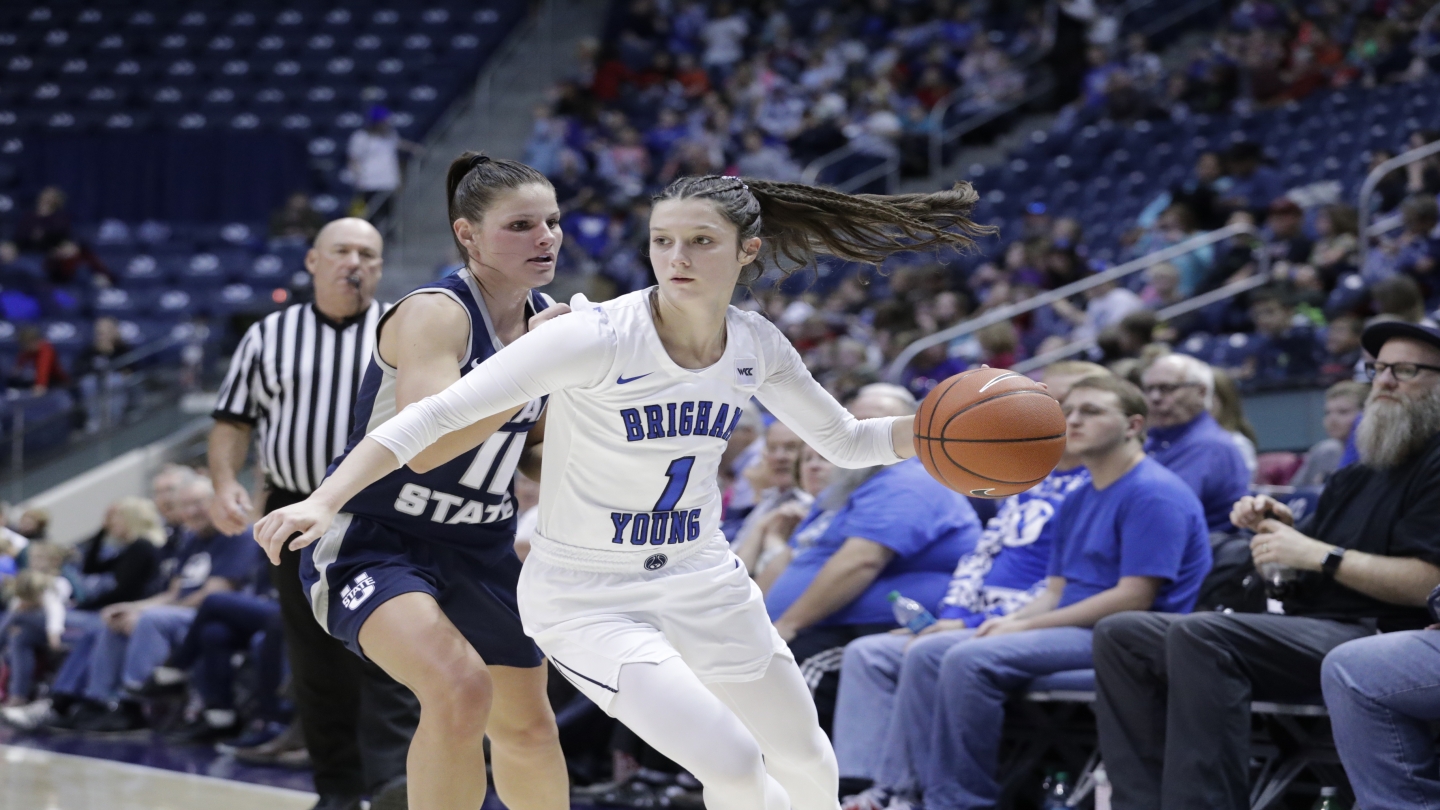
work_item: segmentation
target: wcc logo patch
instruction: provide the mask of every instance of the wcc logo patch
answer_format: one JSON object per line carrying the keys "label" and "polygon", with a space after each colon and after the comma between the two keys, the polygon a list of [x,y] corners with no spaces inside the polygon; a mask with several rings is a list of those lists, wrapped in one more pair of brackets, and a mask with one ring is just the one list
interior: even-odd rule
{"label": "wcc logo patch", "polygon": [[341,602],[347,609],[355,610],[369,598],[375,590],[376,585],[375,581],[366,571],[356,576],[352,584],[345,586],[341,591]]}
{"label": "wcc logo patch", "polygon": [[736,367],[735,384],[743,386],[748,385],[755,385],[757,381],[755,372],[757,364],[755,358],[746,357],[736,359]]}

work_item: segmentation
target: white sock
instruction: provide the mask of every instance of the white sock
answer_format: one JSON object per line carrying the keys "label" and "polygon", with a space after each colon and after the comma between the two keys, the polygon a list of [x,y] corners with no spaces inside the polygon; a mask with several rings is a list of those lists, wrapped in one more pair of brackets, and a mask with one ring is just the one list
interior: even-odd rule
{"label": "white sock", "polygon": [[159,666],[153,671],[152,676],[155,683],[161,686],[168,686],[184,682],[188,676],[185,671],[177,668],[166,666]]}

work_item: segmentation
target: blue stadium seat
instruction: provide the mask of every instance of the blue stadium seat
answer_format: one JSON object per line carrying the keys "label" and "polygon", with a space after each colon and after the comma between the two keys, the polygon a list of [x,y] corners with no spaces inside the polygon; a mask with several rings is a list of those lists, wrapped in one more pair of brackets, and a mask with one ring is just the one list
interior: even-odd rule
{"label": "blue stadium seat", "polygon": [[206,311],[197,297],[190,292],[182,289],[170,289],[162,292],[156,296],[151,313],[157,320],[174,321],[189,318]]}
{"label": "blue stadium seat", "polygon": [[138,293],[124,288],[117,287],[98,290],[95,295],[92,304],[95,314],[120,318],[129,318],[134,317],[142,310]]}
{"label": "blue stadium seat", "polygon": [[170,280],[170,275],[160,261],[151,253],[139,253],[132,256],[122,264],[112,264],[111,268],[123,287],[132,288],[156,285]]}

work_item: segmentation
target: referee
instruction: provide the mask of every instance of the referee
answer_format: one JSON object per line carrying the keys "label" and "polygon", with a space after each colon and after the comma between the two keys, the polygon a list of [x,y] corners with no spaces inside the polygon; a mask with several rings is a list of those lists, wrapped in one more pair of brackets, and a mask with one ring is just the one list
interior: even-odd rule
{"label": "referee", "polygon": [[[265,482],[263,513],[304,500],[322,482],[329,462],[343,450],[352,427],[357,390],[371,354],[376,327],[385,306],[373,300],[382,269],[383,237],[367,221],[348,217],[331,222],[320,231],[304,262],[313,279],[314,304],[294,304],[252,325],[237,347],[213,412],[216,421],[209,437],[209,466],[217,492],[212,508],[214,523],[226,533],[239,533],[255,519],[249,495],[235,479],[255,438]],[[299,580],[299,552],[287,550],[270,574],[279,595],[300,730],[309,753],[319,802],[313,810],[359,810],[362,793],[374,796],[373,810],[406,808],[404,776],[409,743],[419,717],[414,695],[374,665],[351,654],[317,623]],[[287,747],[279,739],[269,746],[277,756]]]}

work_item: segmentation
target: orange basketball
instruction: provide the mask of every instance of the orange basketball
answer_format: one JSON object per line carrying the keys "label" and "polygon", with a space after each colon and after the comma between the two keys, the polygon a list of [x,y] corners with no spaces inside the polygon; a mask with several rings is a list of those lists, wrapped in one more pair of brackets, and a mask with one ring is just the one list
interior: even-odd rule
{"label": "orange basketball", "polygon": [[932,476],[951,489],[972,497],[1001,498],[1027,490],[1048,476],[1060,459],[1066,445],[1066,422],[1058,402],[1037,383],[1017,372],[987,368],[967,371],[942,381],[923,400],[914,419],[914,444],[920,460]]}

